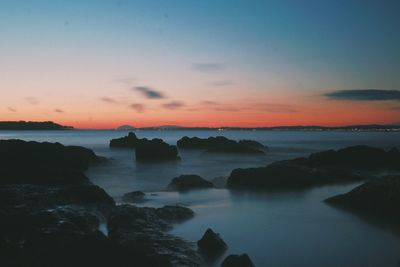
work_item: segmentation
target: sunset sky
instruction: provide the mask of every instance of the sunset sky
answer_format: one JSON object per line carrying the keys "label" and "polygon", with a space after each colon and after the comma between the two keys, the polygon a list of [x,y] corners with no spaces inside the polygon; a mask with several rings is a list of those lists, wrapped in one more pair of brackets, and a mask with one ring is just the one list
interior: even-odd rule
{"label": "sunset sky", "polygon": [[70,0],[8,1],[0,0],[0,120],[27,120],[38,121],[49,120],[79,128],[112,128],[124,124],[136,126],[172,125],[195,126],[243,126],[307,125],[386,124],[400,123],[400,1],[311,0],[307,1],[203,0],[119,0]]}

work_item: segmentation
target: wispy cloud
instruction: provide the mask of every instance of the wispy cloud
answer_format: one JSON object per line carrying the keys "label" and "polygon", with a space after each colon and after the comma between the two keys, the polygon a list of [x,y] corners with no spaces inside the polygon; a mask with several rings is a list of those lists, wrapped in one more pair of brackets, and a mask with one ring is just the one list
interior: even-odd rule
{"label": "wispy cloud", "polygon": [[226,69],[226,65],[219,63],[195,63],[192,65],[192,69],[202,72],[212,72],[221,71]]}
{"label": "wispy cloud", "polygon": [[265,103],[266,104],[261,104],[260,106],[262,110],[273,113],[291,113],[298,112],[298,109],[291,105],[283,104]]}
{"label": "wispy cloud", "polygon": [[163,108],[173,110],[181,108],[185,106],[185,103],[184,103],[180,101],[173,101],[166,103],[162,105]]}
{"label": "wispy cloud", "polygon": [[235,84],[231,81],[227,80],[220,80],[218,81],[214,81],[209,83],[209,85],[218,87],[229,86]]}
{"label": "wispy cloud", "polygon": [[145,105],[140,103],[134,103],[130,105],[130,108],[134,109],[135,111],[139,113],[143,113],[145,110]]}
{"label": "wispy cloud", "polygon": [[11,107],[7,107],[7,110],[11,112],[17,112],[17,110],[16,109]]}
{"label": "wispy cloud", "polygon": [[218,105],[219,103],[215,101],[207,100],[200,102],[201,105],[212,106]]}
{"label": "wispy cloud", "polygon": [[117,104],[120,103],[116,100],[110,97],[100,97],[100,100],[107,103],[113,104]]}
{"label": "wispy cloud", "polygon": [[64,110],[57,108],[53,110],[55,111],[53,112],[60,113],[64,113]]}
{"label": "wispy cloud", "polygon": [[25,97],[25,100],[30,104],[35,105],[39,103],[39,101],[34,97]]}
{"label": "wispy cloud", "polygon": [[400,91],[398,90],[373,89],[351,89],[347,90],[338,90],[324,94],[328,99],[337,100],[360,101],[379,101],[396,100],[400,100]]}
{"label": "wispy cloud", "polygon": [[146,97],[150,99],[161,99],[166,98],[164,94],[161,92],[153,89],[146,86],[136,86],[138,87],[134,87],[133,89],[141,93]]}

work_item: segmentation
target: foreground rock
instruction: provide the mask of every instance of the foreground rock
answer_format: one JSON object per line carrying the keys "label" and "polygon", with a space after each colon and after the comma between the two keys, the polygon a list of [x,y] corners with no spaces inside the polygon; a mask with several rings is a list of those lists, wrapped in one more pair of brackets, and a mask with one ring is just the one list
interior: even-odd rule
{"label": "foreground rock", "polygon": [[110,142],[109,146],[112,148],[135,148],[137,143],[139,139],[137,137],[135,133],[131,132],[129,132],[129,133],[127,136],[119,138],[113,139]]}
{"label": "foreground rock", "polygon": [[65,146],[59,143],[50,143],[46,142],[42,143],[30,141],[30,142],[19,140],[0,140],[0,184],[21,183],[35,184],[56,185],[88,183],[88,179],[85,177],[84,173],[90,165],[98,164],[102,159],[97,156],[90,150],[82,147],[74,146]]}
{"label": "foreground rock", "polygon": [[136,145],[135,153],[137,161],[156,161],[175,160],[179,159],[177,150],[176,146],[170,145],[166,143],[161,139],[155,139],[149,140],[145,138],[139,140]]}
{"label": "foreground rock", "polygon": [[123,262],[132,262],[134,266],[199,266],[201,263],[201,259],[194,249],[192,244],[177,237],[171,235],[164,231],[169,228],[173,218],[169,216],[165,217],[159,216],[164,213],[164,208],[157,209],[151,208],[140,208],[128,205],[123,205],[117,207],[110,216],[108,221],[109,237],[112,242],[118,246],[121,251],[130,252],[123,256]]}
{"label": "foreground rock", "polygon": [[247,140],[242,140],[238,142],[227,138],[222,136],[210,137],[206,139],[202,139],[197,137],[193,137],[191,138],[186,136],[177,141],[177,145],[179,148],[192,149],[203,149],[208,152],[227,153],[252,154],[264,154],[264,152],[258,149],[263,147],[262,144],[255,141]]}
{"label": "foreground rock", "polygon": [[358,171],[371,171],[398,170],[400,167],[400,153],[396,148],[386,152],[382,149],[365,146],[354,146],[335,151],[331,150],[312,154],[307,158],[297,158],[297,159],[275,162],[265,167],[242,169],[237,169],[233,170],[228,179],[227,184],[228,188],[271,189],[299,189],[332,183],[341,183],[362,180],[366,178],[359,175]]}
{"label": "foreground rock", "polygon": [[359,212],[373,215],[379,218],[388,219],[400,226],[400,175],[389,175],[391,176],[386,176],[369,181],[351,190],[350,192],[332,197],[325,200],[328,203],[340,207]]}
{"label": "foreground rock", "polygon": [[175,178],[169,183],[168,188],[169,190],[186,191],[194,189],[199,189],[210,188],[214,187],[212,183],[197,175],[182,175],[180,176]]}
{"label": "foreground rock", "polygon": [[123,201],[126,202],[131,203],[144,202],[145,200],[145,193],[144,193],[141,191],[135,191],[133,192],[125,193],[122,198]]}
{"label": "foreground rock", "polygon": [[[12,140],[10,141],[0,141],[0,166],[1,174],[12,174],[8,176],[1,176],[0,197],[0,266],[22,266],[26,267],[49,266],[83,266],[149,266],[199,266],[201,261],[191,244],[166,233],[173,223],[192,218],[193,212],[189,209],[178,206],[168,206],[157,209],[131,207],[116,207],[114,201],[103,189],[90,183],[83,172],[92,162],[98,162],[98,157],[90,150],[79,147],[67,147],[57,144],[30,142]],[[100,224],[108,219],[110,236],[105,236],[99,229]],[[8,153],[15,162],[9,159],[4,153]]]}
{"label": "foreground rock", "polygon": [[251,260],[249,256],[246,254],[236,255],[232,254],[232,255],[227,256],[224,260],[221,265],[221,267],[254,267],[254,265]]}
{"label": "foreground rock", "polygon": [[203,236],[197,243],[198,246],[200,251],[204,254],[208,256],[215,257],[220,255],[227,249],[227,245],[226,244],[219,235],[219,234],[214,232],[211,228],[207,229]]}

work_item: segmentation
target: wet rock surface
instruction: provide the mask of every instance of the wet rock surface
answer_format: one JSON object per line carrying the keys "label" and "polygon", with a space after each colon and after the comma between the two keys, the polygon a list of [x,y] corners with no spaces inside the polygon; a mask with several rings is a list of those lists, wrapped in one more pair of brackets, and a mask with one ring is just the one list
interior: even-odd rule
{"label": "wet rock surface", "polygon": [[265,154],[260,148],[264,146],[256,141],[248,140],[242,140],[238,142],[234,140],[231,140],[225,137],[221,136],[214,137],[210,137],[206,139],[202,139],[197,137],[193,137],[191,138],[186,136],[177,141],[177,145],[179,148],[190,149],[203,149],[208,152],[223,153],[228,153],[251,154]]}
{"label": "wet rock surface", "polygon": [[227,256],[224,260],[221,265],[221,267],[254,267],[254,265],[251,260],[249,256],[247,254],[243,254],[239,255],[232,254],[232,255]]}
{"label": "wet rock surface", "polygon": [[[0,162],[2,172],[0,190],[0,266],[140,266],[200,266],[201,260],[190,243],[167,233],[174,223],[191,218],[194,212],[189,209],[179,206],[168,206],[156,209],[130,206],[115,206],[114,200],[101,188],[90,183],[83,173],[91,162],[98,163],[99,159],[91,150],[79,147],[66,147],[59,144],[28,142],[15,140],[7,142],[0,141],[0,157],[5,160]],[[56,179],[55,165],[61,173],[71,171],[71,176],[66,179]],[[108,220],[108,237],[99,231],[99,224]],[[19,161],[13,162],[3,154],[7,152],[11,152],[11,159]],[[13,171],[15,171],[13,176],[6,176]],[[20,171],[16,167],[27,169]]]}
{"label": "wet rock surface", "polygon": [[144,138],[138,141],[136,145],[135,152],[137,162],[138,161],[146,162],[163,161],[176,160],[180,159],[178,155],[178,151],[176,146],[170,145],[166,143],[161,139],[156,138],[151,140]]}
{"label": "wet rock surface", "polygon": [[194,189],[199,189],[210,188],[214,187],[213,183],[212,183],[197,175],[182,175],[174,178],[169,184],[167,188],[170,190],[185,191],[191,190]]}
{"label": "wet rock surface", "polygon": [[307,158],[300,158],[289,160],[275,162],[265,167],[241,169],[236,169],[232,171],[228,179],[227,184],[228,188],[243,189],[300,189],[324,184],[356,181],[365,179],[364,175],[360,175],[360,171],[378,171],[390,169],[397,170],[400,168],[400,152],[396,149],[385,151],[381,149],[364,146],[354,146],[335,151],[331,150],[312,154]]}
{"label": "wet rock surface", "polygon": [[211,257],[215,257],[220,255],[227,249],[227,245],[226,244],[223,240],[218,233],[215,233],[211,228],[207,229],[202,238],[198,241],[197,242],[198,247],[201,252],[207,256]]}
{"label": "wet rock surface", "polygon": [[135,133],[131,132],[129,132],[127,136],[110,140],[109,146],[112,148],[135,148],[137,143],[139,139],[137,137]]}
{"label": "wet rock surface", "polygon": [[141,191],[132,191],[134,192],[125,193],[122,198],[122,199],[124,202],[133,203],[144,202],[146,201],[145,197],[147,195]]}
{"label": "wet rock surface", "polygon": [[400,175],[389,175],[383,177],[371,180],[355,188],[347,193],[331,197],[325,200],[326,203],[353,211],[371,215],[380,218],[390,220],[400,226]]}

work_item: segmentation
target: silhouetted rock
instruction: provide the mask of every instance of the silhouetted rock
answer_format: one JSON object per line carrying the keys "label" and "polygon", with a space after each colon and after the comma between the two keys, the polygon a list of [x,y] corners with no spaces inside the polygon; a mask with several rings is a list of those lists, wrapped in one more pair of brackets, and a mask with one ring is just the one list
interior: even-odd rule
{"label": "silhouetted rock", "polygon": [[40,122],[22,121],[1,121],[0,124],[0,130],[70,130],[74,128],[71,126],[65,126],[55,123],[51,121]]}
{"label": "silhouetted rock", "polygon": [[208,152],[229,153],[252,154],[264,154],[264,152],[253,146],[260,143],[248,140],[242,140],[241,143],[227,138],[222,136],[212,137],[206,139],[202,139],[197,137],[190,138],[186,136],[177,141],[177,145],[179,148],[192,149],[203,149]]}
{"label": "silhouetted rock", "polygon": [[400,225],[400,175],[390,175],[371,180],[351,190],[350,192],[332,197],[325,200],[328,203],[340,207],[360,212],[371,214],[381,218],[386,218]]}
{"label": "silhouetted rock", "polygon": [[241,145],[247,146],[248,147],[259,148],[263,148],[266,147],[262,144],[256,141],[252,140],[248,140],[244,139],[246,140],[240,140],[237,142]]}
{"label": "silhouetted rock", "polygon": [[166,221],[171,223],[174,222],[179,222],[187,220],[193,217],[194,216],[194,212],[190,209],[189,208],[177,205],[167,205],[159,209],[158,207],[156,210],[156,214],[162,219]]}
{"label": "silhouetted rock", "polygon": [[181,175],[181,176],[173,178],[171,182],[169,183],[168,188],[170,190],[184,191],[193,189],[197,189],[212,188],[213,184],[212,183],[197,175]]}
{"label": "silhouetted rock", "polygon": [[137,202],[141,202],[145,201],[145,193],[144,193],[141,191],[135,191],[133,192],[125,193],[122,198],[123,201],[125,202],[129,202],[133,203]]}
{"label": "silhouetted rock", "polygon": [[199,249],[201,252],[208,256],[217,256],[221,254],[227,249],[227,245],[226,244],[219,235],[218,233],[213,232],[211,228],[207,229],[202,238],[198,241],[197,242]]}
{"label": "silhouetted rock", "polygon": [[34,142],[30,142],[19,140],[0,140],[0,184],[19,183],[42,184],[52,184],[56,185],[65,184],[73,184],[88,183],[88,180],[83,173],[91,165],[99,163],[102,159],[95,155],[92,151],[86,148],[75,146],[64,146],[60,143]]}
{"label": "silhouetted rock", "polygon": [[127,136],[119,138],[113,139],[110,142],[109,146],[112,148],[135,148],[137,143],[139,139],[137,137],[135,133],[131,132],[129,132],[129,133]]}
{"label": "silhouetted rock", "polygon": [[135,153],[137,161],[156,161],[175,160],[179,159],[177,150],[176,146],[170,145],[166,143],[161,139],[155,139],[149,140],[145,138],[139,140],[136,145]]}
{"label": "silhouetted rock", "polygon": [[236,169],[231,172],[226,185],[230,188],[277,189],[297,189],[306,188],[312,186],[334,183],[340,183],[361,180],[366,178],[358,174],[359,171],[377,171],[389,169],[400,169],[400,153],[395,148],[387,152],[381,149],[364,146],[354,146],[336,151],[332,150],[312,154],[307,158],[300,158],[289,160],[275,162],[265,167],[241,169]]}
{"label": "silhouetted rock", "polygon": [[[201,260],[191,244],[179,238],[169,234],[165,230],[170,227],[170,215],[168,220],[160,216],[159,211],[165,209],[141,208],[129,205],[122,205],[117,207],[109,217],[108,221],[109,237],[111,241],[115,244],[123,251],[134,253],[135,257],[135,265],[140,266],[200,266]],[[128,254],[122,257],[128,257],[125,261],[130,263]],[[179,215],[171,217],[180,217]]]}
{"label": "silhouetted rock", "polygon": [[232,254],[232,255],[227,256],[224,260],[221,265],[221,267],[254,267],[254,265],[251,260],[247,254],[236,255]]}

